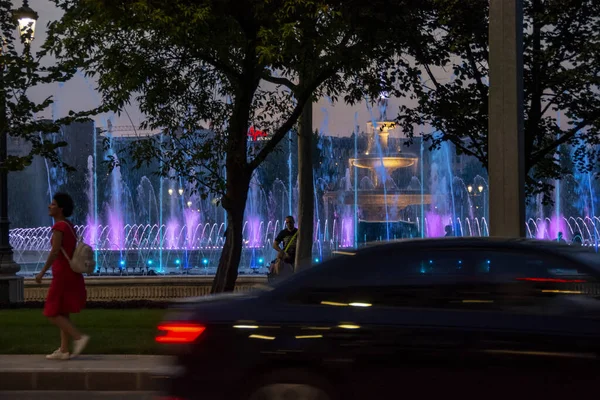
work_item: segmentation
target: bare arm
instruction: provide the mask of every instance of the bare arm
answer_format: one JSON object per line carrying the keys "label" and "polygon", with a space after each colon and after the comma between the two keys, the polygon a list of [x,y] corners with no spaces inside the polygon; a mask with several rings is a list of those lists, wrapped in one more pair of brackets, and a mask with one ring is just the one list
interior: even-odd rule
{"label": "bare arm", "polygon": [[57,259],[61,252],[62,243],[63,239],[63,233],[55,230],[52,235],[51,242],[51,250],[49,254],[46,262],[43,268],[40,273],[40,274],[44,275],[51,267],[54,261]]}
{"label": "bare arm", "polygon": [[272,247],[278,252],[278,256],[281,257],[283,257],[285,254],[283,250],[280,246],[280,242],[276,240],[274,240]]}

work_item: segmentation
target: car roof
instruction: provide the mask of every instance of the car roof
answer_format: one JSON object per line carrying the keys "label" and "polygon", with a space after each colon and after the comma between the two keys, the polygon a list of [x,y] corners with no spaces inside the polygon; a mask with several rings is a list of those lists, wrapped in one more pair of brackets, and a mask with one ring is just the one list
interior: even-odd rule
{"label": "car roof", "polygon": [[335,253],[345,255],[361,255],[372,252],[400,250],[407,248],[412,250],[421,248],[426,249],[436,248],[471,247],[488,247],[524,249],[551,251],[562,253],[576,251],[591,251],[590,247],[571,246],[567,244],[554,241],[524,238],[496,237],[445,237],[441,238],[423,238],[403,239],[386,242],[373,242],[357,249],[343,249]]}

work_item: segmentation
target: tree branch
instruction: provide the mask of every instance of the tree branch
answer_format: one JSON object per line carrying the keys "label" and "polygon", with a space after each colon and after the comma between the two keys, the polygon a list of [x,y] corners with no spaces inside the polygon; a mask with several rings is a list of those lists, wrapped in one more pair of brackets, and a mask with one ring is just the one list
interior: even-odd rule
{"label": "tree branch", "polygon": [[336,63],[322,70],[310,84],[306,85],[302,91],[297,97],[297,103],[294,109],[288,118],[275,132],[272,137],[256,156],[249,164],[249,168],[253,171],[265,160],[268,155],[277,145],[287,133],[296,123],[302,112],[305,105],[312,95],[312,94],[322,83],[339,70],[344,62],[343,58]]}
{"label": "tree branch", "polygon": [[195,52],[194,56],[198,58],[199,60],[211,65],[217,69],[220,70],[233,81],[240,81],[243,76],[230,65],[221,61],[216,58],[209,55],[205,53],[199,52]]}
{"label": "tree branch", "polygon": [[266,81],[278,85],[286,86],[288,88],[293,91],[297,91],[297,85],[296,85],[288,79],[287,78],[279,77],[272,76],[272,75],[265,71],[262,75],[261,78]]}
{"label": "tree branch", "polygon": [[467,53],[467,57],[473,71],[473,73],[477,82],[477,86],[480,93],[483,98],[487,98],[488,96],[487,89],[484,83],[483,84],[483,79],[481,74],[477,67],[477,63],[476,62],[472,51],[469,45],[467,45],[466,48]]}
{"label": "tree branch", "polygon": [[[476,152],[463,145],[462,143],[457,143],[455,142],[454,144],[457,148],[461,149],[462,152],[468,155],[470,155],[476,158],[484,165],[487,160],[486,155],[479,151]],[[476,149],[480,150],[483,146],[475,146]],[[474,143],[475,141],[471,138],[468,139],[473,140]]]}
{"label": "tree branch", "polygon": [[573,128],[558,139],[554,141],[545,147],[539,150],[533,154],[528,165],[527,171],[534,165],[538,163],[549,153],[555,150],[559,146],[566,143],[570,140],[574,138],[578,131],[590,123],[595,121],[584,119],[578,124]]}
{"label": "tree branch", "polygon": [[298,101],[292,112],[285,122],[277,129],[271,138],[255,157],[249,164],[249,168],[253,171],[258,167],[275,148],[277,145],[296,123],[301,113],[308,98]]}
{"label": "tree branch", "polygon": [[438,90],[442,88],[433,74],[428,64],[423,64],[424,67],[430,79],[436,88],[436,90]]}
{"label": "tree branch", "polygon": [[555,100],[560,96],[558,95],[554,95],[556,96],[552,96],[552,97],[545,106],[541,112],[540,118],[541,117],[543,117],[546,113],[549,108],[554,104],[555,104]]}

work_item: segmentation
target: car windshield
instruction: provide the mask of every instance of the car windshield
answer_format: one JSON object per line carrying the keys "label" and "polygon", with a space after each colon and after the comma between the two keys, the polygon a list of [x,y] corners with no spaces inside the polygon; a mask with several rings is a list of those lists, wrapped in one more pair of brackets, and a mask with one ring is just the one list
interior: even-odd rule
{"label": "car windshield", "polygon": [[581,262],[582,262],[600,272],[600,253],[596,247],[570,247],[570,249],[564,252],[569,256]]}
{"label": "car windshield", "polygon": [[539,240],[535,240],[527,239],[526,242],[533,244],[537,249],[544,250],[548,250],[553,252],[557,252],[571,258],[584,263],[589,266],[599,271],[600,271],[600,247],[592,245],[591,246],[566,244],[567,243],[559,243],[555,241]]}
{"label": "car windshield", "polygon": [[[295,273],[287,277],[280,278],[276,277],[271,281],[270,281],[268,286],[264,285],[261,285],[263,290],[270,291],[270,290],[278,288],[283,285],[287,285],[294,282],[298,280],[302,280],[307,273],[311,276],[314,276],[315,268],[309,268],[297,273]],[[326,267],[326,266],[334,264],[345,258],[350,257],[355,255],[355,250],[351,250],[341,251],[333,251],[332,256],[327,259],[323,264],[317,264],[316,268]]]}

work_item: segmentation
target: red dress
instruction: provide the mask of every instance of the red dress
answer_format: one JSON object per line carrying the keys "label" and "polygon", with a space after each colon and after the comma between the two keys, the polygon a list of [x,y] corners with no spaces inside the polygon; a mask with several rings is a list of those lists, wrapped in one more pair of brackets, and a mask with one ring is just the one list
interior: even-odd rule
{"label": "red dress", "polygon": [[[77,313],[84,308],[86,300],[86,290],[83,275],[75,272],[70,267],[69,262],[61,251],[58,257],[52,264],[52,280],[48,291],[43,314],[48,317]],[[75,229],[70,222],[64,221],[59,221],[52,228],[53,231],[59,231],[63,233],[62,246],[68,255],[72,256],[76,246],[77,240],[71,228]]]}

